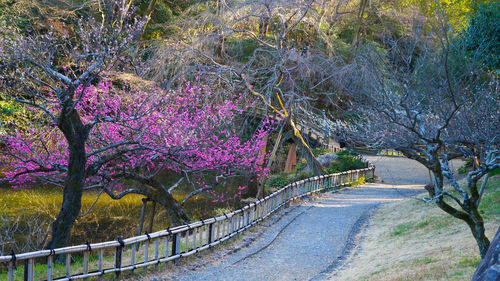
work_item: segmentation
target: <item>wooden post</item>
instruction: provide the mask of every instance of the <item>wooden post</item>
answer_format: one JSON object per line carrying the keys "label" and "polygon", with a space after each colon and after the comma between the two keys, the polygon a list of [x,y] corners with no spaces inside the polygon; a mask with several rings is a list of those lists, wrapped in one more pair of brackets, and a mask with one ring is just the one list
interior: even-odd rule
{"label": "wooden post", "polygon": [[[53,257],[52,255],[47,257],[47,281],[52,281],[53,277],[52,278],[53,272]],[[11,280],[9,277],[9,281]]]}
{"label": "wooden post", "polygon": [[165,258],[169,256],[169,237],[168,235],[165,239]]}
{"label": "wooden post", "polygon": [[197,246],[197,229],[199,228],[194,228],[193,233],[193,248],[195,251],[198,247]]}
{"label": "wooden post", "polygon": [[156,201],[152,201],[152,208],[150,217],[149,222],[148,228],[148,232],[151,233],[153,232],[153,228],[154,218],[155,213]]}
{"label": "wooden post", "polygon": [[148,261],[149,257],[149,240],[145,241],[143,248],[144,246],[144,263],[146,263]]}
{"label": "wooden post", "polygon": [[[158,261],[159,257],[159,239],[155,239],[155,250],[154,254],[155,256],[155,260]],[[155,270],[159,269],[158,268],[158,263],[156,263],[155,266]]]}
{"label": "wooden post", "polygon": [[[142,233],[144,222],[145,211],[146,209],[147,203],[149,199],[150,198],[142,198],[143,205],[142,206],[140,216],[139,226],[138,230],[138,234],[136,235],[140,236]],[[139,243],[137,243],[136,246],[136,250],[140,249],[139,248]]]}
{"label": "wooden post", "polygon": [[[180,234],[182,233],[177,233],[173,236],[172,245],[172,256],[176,255],[180,253],[180,241],[181,239]],[[179,259],[175,259],[174,261],[174,265],[178,265],[179,263]]]}
{"label": "wooden post", "polygon": [[[104,249],[100,249],[99,253],[98,270],[100,272],[104,271],[103,270],[103,265],[104,253]],[[102,276],[101,274],[98,278],[98,280],[99,280],[103,279],[100,277]]]}
{"label": "wooden post", "polygon": [[208,244],[211,244],[213,241],[213,227],[214,223],[210,223],[212,224],[209,224],[208,229],[208,234],[207,232],[208,238],[207,236],[208,241],[207,239]]}
{"label": "wooden post", "polygon": [[9,261],[8,268],[8,281],[14,281],[14,266],[15,266],[13,261],[11,261],[10,263]]}
{"label": "wooden post", "polygon": [[[88,274],[89,264],[88,266],[89,258],[89,251],[85,251],[83,257],[83,274]],[[89,279],[85,278],[83,280],[85,281]]]}
{"label": "wooden post", "polygon": [[115,268],[120,270],[115,272],[115,273],[117,277],[120,275],[122,266],[122,258],[123,248],[122,243],[123,245],[122,237],[118,235],[117,239],[120,243],[120,245],[116,247],[115,252]]}
{"label": "wooden post", "polygon": [[204,232],[201,226],[199,229],[199,246],[202,247],[203,245],[203,232]]}
{"label": "wooden post", "polygon": [[285,172],[291,171],[296,167],[297,155],[296,151],[297,145],[296,143],[292,143],[290,146],[286,162],[285,167]]}
{"label": "wooden post", "polygon": [[67,253],[69,254],[66,254],[66,277],[70,277],[70,272],[71,258],[71,254]]}
{"label": "wooden post", "polygon": [[189,227],[188,230],[185,231],[185,248],[184,252],[187,253],[189,250]]}

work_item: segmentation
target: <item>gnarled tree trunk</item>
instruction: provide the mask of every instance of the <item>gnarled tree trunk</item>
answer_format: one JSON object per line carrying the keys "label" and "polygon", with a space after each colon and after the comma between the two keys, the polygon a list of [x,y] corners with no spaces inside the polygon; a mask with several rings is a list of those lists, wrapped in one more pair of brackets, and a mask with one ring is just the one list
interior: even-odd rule
{"label": "gnarled tree trunk", "polygon": [[51,240],[48,245],[48,248],[52,249],[66,246],[70,238],[71,229],[75,222],[80,212],[81,206],[81,201],[85,179],[85,171],[87,159],[85,148],[85,144],[88,137],[87,130],[81,121],[77,113],[74,110],[69,116],[65,117],[59,126],[65,137],[68,143],[69,156],[68,169],[64,185],[62,206],[56,219],[52,225],[52,231]]}
{"label": "gnarled tree trunk", "polygon": [[149,198],[163,206],[171,219],[174,226],[180,225],[184,222],[188,222],[191,220],[189,216],[168,191],[161,189],[156,189],[150,193]]}

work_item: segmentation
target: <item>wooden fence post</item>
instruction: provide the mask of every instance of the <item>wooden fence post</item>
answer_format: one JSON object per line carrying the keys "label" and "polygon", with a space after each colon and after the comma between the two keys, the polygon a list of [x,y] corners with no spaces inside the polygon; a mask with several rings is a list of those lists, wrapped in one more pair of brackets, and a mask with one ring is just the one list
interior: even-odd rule
{"label": "wooden fence post", "polygon": [[[181,240],[180,233],[177,233],[173,236],[172,241],[172,256],[174,256],[180,254],[180,244]],[[179,258],[178,258],[174,260],[174,265],[178,265],[179,263]]]}
{"label": "wooden fence post", "polygon": [[211,244],[213,241],[213,224],[215,223],[210,223],[208,227],[208,239],[207,237],[208,244]]}
{"label": "wooden fence post", "polygon": [[122,256],[124,244],[123,245],[122,237],[118,235],[117,240],[120,244],[120,245],[116,247],[115,252],[115,268],[119,270],[115,272],[117,277],[119,276],[121,272],[122,262]]}

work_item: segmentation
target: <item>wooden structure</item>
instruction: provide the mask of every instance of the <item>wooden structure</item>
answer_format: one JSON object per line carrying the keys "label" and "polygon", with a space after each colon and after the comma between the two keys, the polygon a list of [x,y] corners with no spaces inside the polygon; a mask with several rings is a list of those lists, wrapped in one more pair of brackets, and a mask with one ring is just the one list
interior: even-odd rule
{"label": "wooden structure", "polygon": [[284,171],[287,172],[294,170],[296,166],[297,162],[297,153],[296,148],[297,150],[297,144],[295,143],[291,143],[290,146],[289,151],[286,162]]}
{"label": "wooden structure", "polygon": [[[309,178],[288,185],[258,201],[228,214],[156,232],[124,239],[118,237],[116,241],[111,241],[46,250],[4,256],[0,256],[0,265],[7,265],[8,275],[8,281],[18,280],[15,276],[17,265],[24,265],[24,280],[30,281],[35,280],[72,280],[99,277],[105,274],[115,273],[118,277],[121,272],[149,266],[157,266],[161,263],[172,261],[176,264],[181,258],[200,252],[223,242],[248,229],[277,211],[288,206],[290,202],[311,194],[345,186],[361,177],[373,178],[375,167],[367,162],[367,168]],[[54,256],[65,256],[65,270],[54,266]],[[75,263],[73,257],[78,256],[79,263]],[[136,248],[137,243],[142,246]]]}

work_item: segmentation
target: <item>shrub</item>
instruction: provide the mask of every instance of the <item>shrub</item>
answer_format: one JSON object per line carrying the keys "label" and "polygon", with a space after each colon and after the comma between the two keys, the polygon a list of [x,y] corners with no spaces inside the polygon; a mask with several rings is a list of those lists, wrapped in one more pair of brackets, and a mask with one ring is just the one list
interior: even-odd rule
{"label": "shrub", "polygon": [[366,164],[362,161],[360,159],[356,158],[356,156],[360,155],[356,152],[348,150],[347,150],[342,151],[337,153],[338,158],[332,162],[330,166],[328,167],[327,168],[328,173],[337,173],[355,169],[359,169],[366,168]]}
{"label": "shrub", "polygon": [[281,173],[278,175],[274,175],[270,176],[267,182],[267,186],[274,188],[277,188],[285,186],[288,182],[288,179],[285,173]]}
{"label": "shrub", "polygon": [[315,176],[314,175],[312,172],[301,172],[296,174],[291,182],[299,181],[305,179]]}

